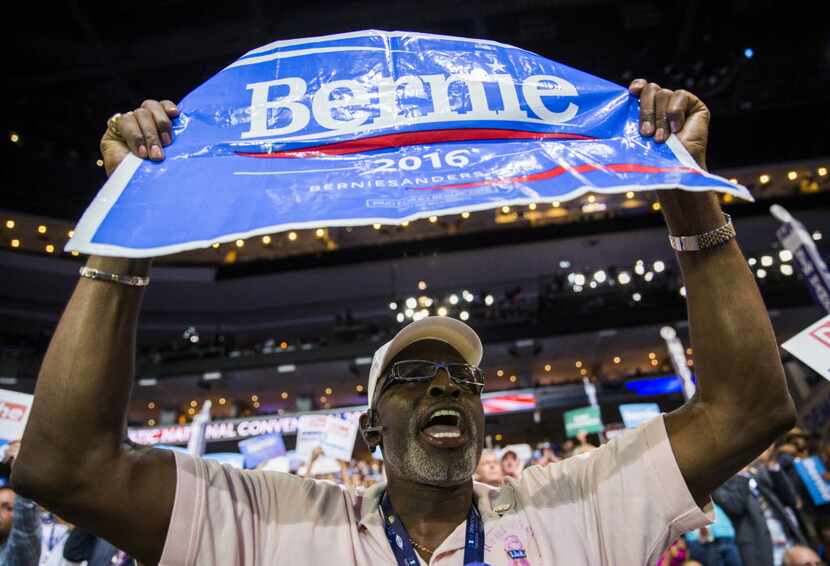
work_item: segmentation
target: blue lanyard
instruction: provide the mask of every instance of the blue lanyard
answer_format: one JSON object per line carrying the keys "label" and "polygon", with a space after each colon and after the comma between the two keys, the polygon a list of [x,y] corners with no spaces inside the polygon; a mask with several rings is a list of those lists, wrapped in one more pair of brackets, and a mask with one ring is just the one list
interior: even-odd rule
{"label": "blue lanyard", "polygon": [[[405,527],[395,513],[388,496],[385,492],[381,501],[381,510],[385,531],[391,547],[399,566],[419,566],[419,561]],[[464,566],[487,566],[484,562],[484,532],[482,522],[476,506],[472,504],[468,515],[465,539]]]}

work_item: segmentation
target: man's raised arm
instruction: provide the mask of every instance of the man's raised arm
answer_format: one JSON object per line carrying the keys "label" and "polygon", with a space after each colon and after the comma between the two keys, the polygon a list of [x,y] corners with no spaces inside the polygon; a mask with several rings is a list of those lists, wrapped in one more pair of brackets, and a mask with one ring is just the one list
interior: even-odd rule
{"label": "man's raised arm", "polygon": [[[22,447],[12,472],[12,482],[17,492],[33,499],[64,518],[103,537],[148,565],[157,563],[161,555],[172,510],[176,480],[173,452],[125,445],[126,411],[134,376],[136,327],[144,288],[81,278],[57,326],[39,373],[31,416],[24,434]],[[117,132],[109,128],[101,140],[102,155],[109,175],[130,151],[143,158],[163,159],[162,147],[172,142],[170,119],[179,113],[172,102],[145,101],[141,108],[120,117]],[[146,276],[150,267],[149,261],[91,257],[86,265],[102,271],[124,275]]]}
{"label": "man's raised arm", "polygon": [[[702,504],[713,490],[755,458],[779,435],[793,426],[795,417],[794,405],[788,391],[776,339],[763,301],[748,265],[735,239],[720,246],[700,251],[679,252],[678,257],[685,286],[698,389],[693,399],[666,417],[666,427],[677,462],[692,494]],[[709,111],[698,98],[685,91],[671,91],[639,78],[631,84],[630,90],[641,102],[641,133],[663,143],[673,131],[695,160],[704,168],[709,120]],[[659,192],[659,198],[670,233],[679,236],[697,235],[713,230],[725,223],[717,198],[712,192],[694,193],[677,190]]]}

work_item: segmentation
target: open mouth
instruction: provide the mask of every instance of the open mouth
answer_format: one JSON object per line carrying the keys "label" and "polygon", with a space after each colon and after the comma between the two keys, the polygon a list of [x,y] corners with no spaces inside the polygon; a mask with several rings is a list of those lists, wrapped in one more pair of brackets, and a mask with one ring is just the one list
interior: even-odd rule
{"label": "open mouth", "polygon": [[422,429],[422,433],[431,444],[441,447],[452,447],[461,445],[464,441],[464,432],[462,415],[459,411],[452,409],[445,408],[433,411],[428,417]]}

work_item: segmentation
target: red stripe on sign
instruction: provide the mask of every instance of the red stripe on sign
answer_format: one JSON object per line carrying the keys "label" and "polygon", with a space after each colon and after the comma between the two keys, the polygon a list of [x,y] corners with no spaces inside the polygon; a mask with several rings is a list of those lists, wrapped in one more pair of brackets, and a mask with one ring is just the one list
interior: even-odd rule
{"label": "red stripe on sign", "polygon": [[625,173],[690,173],[701,174],[699,170],[687,167],[659,167],[625,163],[621,164],[598,165],[586,164],[568,168],[560,166],[549,170],[533,174],[510,177],[498,178],[466,183],[425,187],[416,187],[412,190],[433,190],[464,189],[497,184],[518,183],[528,183],[553,178],[566,173],[584,173],[596,170],[604,170]]}
{"label": "red stripe on sign", "polygon": [[422,144],[468,141],[520,140],[590,140],[594,137],[575,134],[534,132],[522,130],[475,128],[468,129],[447,129],[406,132],[369,137],[291,150],[268,153],[252,153],[236,152],[240,156],[260,158],[296,158],[341,155]]}

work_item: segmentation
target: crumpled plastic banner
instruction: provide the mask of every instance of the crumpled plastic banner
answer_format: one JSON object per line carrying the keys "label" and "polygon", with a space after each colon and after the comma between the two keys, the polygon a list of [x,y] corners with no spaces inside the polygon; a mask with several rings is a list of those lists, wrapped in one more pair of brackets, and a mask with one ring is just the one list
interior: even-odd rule
{"label": "crumpled plastic banner", "polygon": [[663,145],[638,135],[639,103],[625,88],[516,47],[492,41],[416,33],[372,31],[273,42],[248,53],[190,93],[178,104],[181,114],[174,122],[174,143],[166,149],[166,160],[156,163],[129,155],[113,174],[82,217],[65,249],[91,254],[130,257],[150,257],[207,247],[214,243],[295,229],[399,223],[425,217],[535,202],[565,201],[586,194],[681,188],[692,191],[715,190],[752,200],[746,188],[701,170],[674,135]]}

